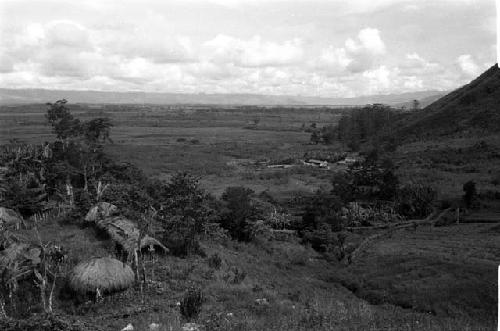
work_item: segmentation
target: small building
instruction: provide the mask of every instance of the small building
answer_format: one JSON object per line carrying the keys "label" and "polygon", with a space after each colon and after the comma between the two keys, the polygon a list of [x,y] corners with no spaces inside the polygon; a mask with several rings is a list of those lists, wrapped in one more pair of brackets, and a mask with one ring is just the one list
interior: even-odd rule
{"label": "small building", "polygon": [[337,162],[337,164],[342,165],[349,165],[353,164],[357,162],[363,162],[364,160],[364,158],[357,155],[348,155],[350,156],[346,156],[343,160]]}
{"label": "small building", "polygon": [[314,166],[321,168],[329,168],[328,163],[328,161],[322,160],[313,159],[309,159],[309,160],[304,161],[304,164]]}

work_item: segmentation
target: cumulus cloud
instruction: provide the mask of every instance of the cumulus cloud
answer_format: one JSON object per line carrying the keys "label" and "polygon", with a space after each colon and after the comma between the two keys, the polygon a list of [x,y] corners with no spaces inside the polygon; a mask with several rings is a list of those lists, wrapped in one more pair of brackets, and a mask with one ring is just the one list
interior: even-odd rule
{"label": "cumulus cloud", "polygon": [[206,59],[218,63],[233,63],[238,66],[247,67],[282,66],[296,64],[302,61],[304,53],[300,39],[296,39],[290,40],[280,43],[265,41],[259,36],[255,36],[248,40],[244,40],[221,34],[203,44],[203,49]]}
{"label": "cumulus cloud", "polygon": [[118,54],[127,58],[142,58],[150,60],[156,63],[174,63],[191,62],[196,60],[195,52],[191,41],[188,37],[178,36],[171,36],[163,34],[152,34],[142,30],[129,34],[116,36],[115,34],[110,35],[105,41],[101,43],[103,51],[110,54]]}
{"label": "cumulus cloud", "polygon": [[457,64],[464,74],[472,78],[480,74],[481,73],[481,69],[479,65],[475,62],[474,58],[469,54],[465,54],[459,56],[456,61]]}
{"label": "cumulus cloud", "polygon": [[444,66],[436,62],[430,61],[424,58],[415,52],[406,54],[405,58],[400,61],[398,67],[403,75],[412,76],[421,76],[438,75],[444,72]]}
{"label": "cumulus cloud", "polygon": [[349,65],[353,60],[349,58],[345,49],[346,48],[334,48],[333,46],[329,46],[329,47],[323,50],[320,55],[318,61],[313,63],[319,68],[325,69],[331,75],[342,73]]}
{"label": "cumulus cloud", "polygon": [[390,89],[392,84],[395,82],[395,77],[397,73],[388,69],[386,66],[381,66],[375,69],[363,72],[362,76],[366,80],[367,84],[367,90],[368,94],[374,94],[383,93]]}
{"label": "cumulus cloud", "polygon": [[358,40],[348,39],[346,42],[346,47],[349,52],[355,54],[362,51],[366,51],[370,53],[379,55],[385,53],[385,45],[380,36],[380,33],[378,29],[370,28],[365,28],[360,31],[358,35]]}
{"label": "cumulus cloud", "polygon": [[75,22],[62,20],[63,21],[53,21],[47,24],[41,31],[34,27],[31,29],[35,29],[30,33],[34,35],[33,38],[37,38],[45,43],[45,47],[58,49],[61,48],[69,48],[79,50],[92,50],[93,46],[90,40],[90,36],[88,30],[81,25]]}
{"label": "cumulus cloud", "polygon": [[386,50],[385,44],[380,36],[380,30],[373,28],[365,28],[360,30],[356,38],[348,38],[345,42],[343,47],[337,48],[330,46],[323,50],[319,58],[318,66],[322,66],[333,75],[346,70],[352,73],[358,73],[372,68],[380,57],[385,54]]}
{"label": "cumulus cloud", "polygon": [[348,68],[351,72],[361,72],[371,68],[378,57],[385,53],[385,45],[380,36],[379,30],[372,28],[365,28],[359,32],[357,40],[353,39],[348,39],[345,44],[345,48],[352,61],[349,63]]}
{"label": "cumulus cloud", "polygon": [[[30,87],[181,92],[294,94],[345,97],[375,93],[393,93],[429,89],[451,89],[479,74],[494,55],[490,46],[486,55],[477,45],[491,45],[493,41],[471,30],[465,31],[475,42],[474,53],[461,55],[464,38],[451,35],[446,46],[420,42],[421,34],[436,30],[443,23],[441,17],[431,25],[434,16],[430,15],[429,22],[413,22],[410,15],[425,8],[421,4],[397,3],[397,0],[337,2],[319,1],[312,6],[308,1],[262,1],[258,6],[252,4],[228,6],[218,7],[211,1],[205,3],[149,1],[145,3],[134,0],[124,7],[113,1],[59,2],[38,2],[33,4],[31,12],[25,11],[27,2],[20,0],[22,4],[10,3],[0,7],[0,15],[7,20],[0,27],[0,87]],[[390,9],[395,20],[393,29],[383,18],[382,9]],[[358,21],[369,22],[369,27],[359,28]],[[355,23],[347,14],[357,14]],[[428,9],[433,2],[425,0]],[[56,13],[52,8],[64,8]],[[453,31],[448,27],[438,31]]]}
{"label": "cumulus cloud", "polygon": [[13,71],[15,62],[13,58],[10,56],[6,54],[2,53],[0,53],[0,73],[8,73]]}

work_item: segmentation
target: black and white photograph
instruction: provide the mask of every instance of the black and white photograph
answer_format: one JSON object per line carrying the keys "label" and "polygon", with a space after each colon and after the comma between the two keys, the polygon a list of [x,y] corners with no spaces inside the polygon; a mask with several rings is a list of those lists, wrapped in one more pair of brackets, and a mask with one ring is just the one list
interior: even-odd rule
{"label": "black and white photograph", "polygon": [[499,0],[0,0],[0,331],[500,331],[500,137]]}

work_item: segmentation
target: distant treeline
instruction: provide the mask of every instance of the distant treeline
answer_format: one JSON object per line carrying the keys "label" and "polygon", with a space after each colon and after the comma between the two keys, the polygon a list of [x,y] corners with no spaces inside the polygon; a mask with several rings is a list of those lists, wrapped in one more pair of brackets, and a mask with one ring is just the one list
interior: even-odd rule
{"label": "distant treeline", "polygon": [[335,141],[339,141],[352,150],[358,150],[362,144],[369,143],[375,143],[373,144],[383,143],[385,147],[389,148],[395,142],[391,134],[392,133],[395,121],[401,117],[402,113],[388,106],[375,104],[375,105],[366,106],[362,108],[354,109],[348,113],[344,113],[340,119],[337,125],[332,125],[326,126],[317,131],[312,133],[311,140],[315,143],[322,142],[329,145]]}

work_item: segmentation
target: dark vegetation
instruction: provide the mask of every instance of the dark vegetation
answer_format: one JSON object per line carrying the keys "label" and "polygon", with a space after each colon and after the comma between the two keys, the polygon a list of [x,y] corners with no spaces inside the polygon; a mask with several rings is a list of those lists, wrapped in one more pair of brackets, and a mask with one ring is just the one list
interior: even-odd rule
{"label": "dark vegetation", "polygon": [[383,140],[383,148],[390,151],[394,151],[395,145],[392,133],[394,129],[393,122],[402,116],[400,112],[388,106],[376,104],[353,110],[349,113],[342,116],[339,120],[338,124],[334,126],[324,126],[319,132],[315,131],[312,133],[318,137],[310,140],[317,140],[329,144],[339,141],[352,150],[357,151],[364,144],[369,143],[373,145],[377,145]]}
{"label": "dark vegetation", "polygon": [[202,306],[203,302],[203,295],[200,289],[196,288],[190,288],[187,292],[183,298],[180,303],[180,310],[181,314],[185,319],[189,320],[198,316],[201,311]]}

